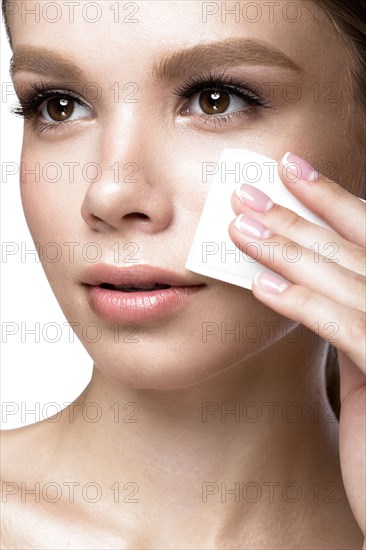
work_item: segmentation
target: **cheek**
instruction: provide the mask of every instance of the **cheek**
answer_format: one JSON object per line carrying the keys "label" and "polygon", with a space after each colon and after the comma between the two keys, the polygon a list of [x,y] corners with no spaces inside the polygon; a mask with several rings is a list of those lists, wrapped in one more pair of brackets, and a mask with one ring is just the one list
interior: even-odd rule
{"label": "cheek", "polygon": [[[70,175],[69,166],[62,162],[63,155],[58,155],[43,151],[41,155],[37,149],[23,146],[20,174],[20,186],[22,203],[27,223],[32,236],[35,241],[44,243],[52,240],[59,241],[66,238],[71,224],[77,223],[77,217],[80,217],[80,211],[83,189],[78,186],[76,181],[70,181]],[[69,162],[74,161],[70,157]]]}
{"label": "cheek", "polygon": [[212,298],[202,302],[202,309],[197,309],[197,322],[195,326],[197,339],[210,348],[216,349],[216,353],[231,353],[232,359],[249,356],[275,343],[279,338],[287,335],[293,328],[294,322],[280,315],[257,300],[251,291],[237,286],[220,282],[211,286]]}
{"label": "cheek", "polygon": [[72,249],[68,243],[74,243],[82,239],[82,219],[80,213],[83,189],[77,186],[77,182],[71,183],[66,172],[63,163],[47,151],[41,155],[38,151],[28,147],[22,151],[20,178],[20,189],[24,213],[30,233],[37,249],[42,266],[56,296],[62,306],[62,297],[67,295],[65,282],[71,283],[75,275],[75,267],[80,264],[78,256],[80,245]]}

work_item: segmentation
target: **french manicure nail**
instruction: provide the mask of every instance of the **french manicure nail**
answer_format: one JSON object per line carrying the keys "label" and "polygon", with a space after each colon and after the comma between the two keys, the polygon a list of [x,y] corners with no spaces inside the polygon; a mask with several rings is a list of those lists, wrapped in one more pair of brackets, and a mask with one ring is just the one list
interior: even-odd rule
{"label": "french manicure nail", "polygon": [[234,224],[239,231],[249,236],[257,238],[267,238],[272,236],[272,232],[264,225],[258,221],[250,217],[245,214],[240,214],[235,220]]}
{"label": "french manicure nail", "polygon": [[288,151],[282,158],[282,163],[288,171],[295,175],[298,178],[305,181],[316,181],[319,177],[319,173],[306,161],[297,155]]}
{"label": "french manicure nail", "polygon": [[254,284],[260,288],[268,292],[273,294],[277,294],[281,293],[286,290],[290,286],[284,280],[269,273],[263,271],[258,273],[257,273],[254,280]]}
{"label": "french manicure nail", "polygon": [[237,196],[246,204],[254,210],[262,213],[266,212],[273,207],[273,203],[271,199],[264,193],[253,186],[248,184],[240,184],[235,191]]}

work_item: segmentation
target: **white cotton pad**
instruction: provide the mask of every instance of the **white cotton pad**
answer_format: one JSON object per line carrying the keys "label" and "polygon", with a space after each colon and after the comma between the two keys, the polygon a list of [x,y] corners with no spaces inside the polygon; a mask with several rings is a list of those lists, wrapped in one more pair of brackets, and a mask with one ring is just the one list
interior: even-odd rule
{"label": "white cotton pad", "polygon": [[[213,278],[249,289],[251,289],[253,280],[259,271],[274,272],[245,254],[237,248],[229,236],[228,229],[230,222],[236,217],[231,206],[231,196],[238,184],[247,183],[259,189],[269,196],[273,202],[290,209],[309,221],[334,231],[331,227],[307,208],[285,188],[277,172],[278,162],[265,156],[246,149],[230,149],[226,147],[223,151],[218,163],[207,163],[203,168],[203,178],[211,174],[213,178],[194,237],[185,266],[189,270]],[[291,261],[296,261],[297,248],[293,246],[282,252]],[[257,244],[253,243],[254,250],[257,254],[256,259],[260,258],[261,250]],[[268,258],[270,253],[269,240],[265,250]]]}

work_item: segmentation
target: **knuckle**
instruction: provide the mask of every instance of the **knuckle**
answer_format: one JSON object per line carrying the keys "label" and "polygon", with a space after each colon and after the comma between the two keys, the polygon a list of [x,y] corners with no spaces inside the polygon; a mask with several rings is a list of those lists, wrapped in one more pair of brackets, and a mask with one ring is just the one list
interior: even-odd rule
{"label": "knuckle", "polygon": [[366,266],[366,255],[363,253],[355,253],[353,256],[352,264],[353,262],[353,268],[357,275],[357,278],[365,284]]}
{"label": "knuckle", "polygon": [[345,196],[349,193],[344,189],[345,188],[341,185],[330,179],[327,188],[329,199],[334,206],[337,207],[339,206],[339,201],[344,200]]}
{"label": "knuckle", "polygon": [[302,310],[306,310],[313,306],[311,306],[311,292],[305,288],[301,287],[293,287],[293,290],[295,290],[294,301],[294,306],[295,310],[301,312]]}
{"label": "knuckle", "polygon": [[281,233],[284,234],[290,235],[294,233],[301,228],[302,224],[302,219],[299,215],[292,211],[288,210],[287,211],[281,207],[281,215],[279,219],[279,222],[281,226]]}
{"label": "knuckle", "polygon": [[[352,291],[360,294],[360,306],[364,308],[365,308],[366,303],[366,283],[365,278],[363,275],[357,273],[354,275],[355,283],[354,287]],[[362,297],[363,299],[363,303],[361,303]]]}
{"label": "knuckle", "polygon": [[365,340],[366,330],[366,315],[362,313],[358,313],[358,314],[349,319],[345,321],[345,338],[349,341],[351,345],[355,342],[359,342]]}
{"label": "knuckle", "polygon": [[[362,296],[366,297],[365,278],[364,276],[359,274],[355,272],[350,276],[346,275],[345,279],[347,292],[352,296],[359,295],[360,297],[360,302]],[[363,304],[360,303],[360,305],[365,307],[365,303]]]}

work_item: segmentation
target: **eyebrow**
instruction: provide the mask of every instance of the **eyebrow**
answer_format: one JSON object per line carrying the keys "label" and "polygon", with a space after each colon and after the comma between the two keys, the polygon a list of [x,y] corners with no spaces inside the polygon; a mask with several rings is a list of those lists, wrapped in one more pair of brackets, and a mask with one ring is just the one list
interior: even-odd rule
{"label": "eyebrow", "polygon": [[[197,44],[190,48],[176,51],[152,66],[152,76],[157,80],[174,80],[190,74],[204,71],[210,68],[232,67],[243,64],[275,66],[299,72],[303,72],[301,68],[292,60],[279,50],[271,48],[260,42],[248,39],[228,39],[218,42]],[[24,45],[16,48],[10,62],[10,73],[12,77],[20,70],[26,70],[35,72],[39,74],[78,81],[86,80],[86,76],[75,63],[63,56],[45,48]]]}
{"label": "eyebrow", "polygon": [[231,67],[243,64],[274,66],[280,67],[298,72],[304,71],[292,60],[279,50],[271,48],[264,44],[258,41],[247,39],[227,39],[219,42],[198,44],[188,49],[177,51],[153,67],[153,75],[157,79],[173,80],[183,76],[213,68]]}
{"label": "eyebrow", "polygon": [[13,79],[16,72],[23,70],[31,71],[46,76],[51,76],[79,81],[83,80],[85,76],[79,67],[71,61],[49,49],[32,46],[23,45],[16,48],[10,62],[10,74]]}

